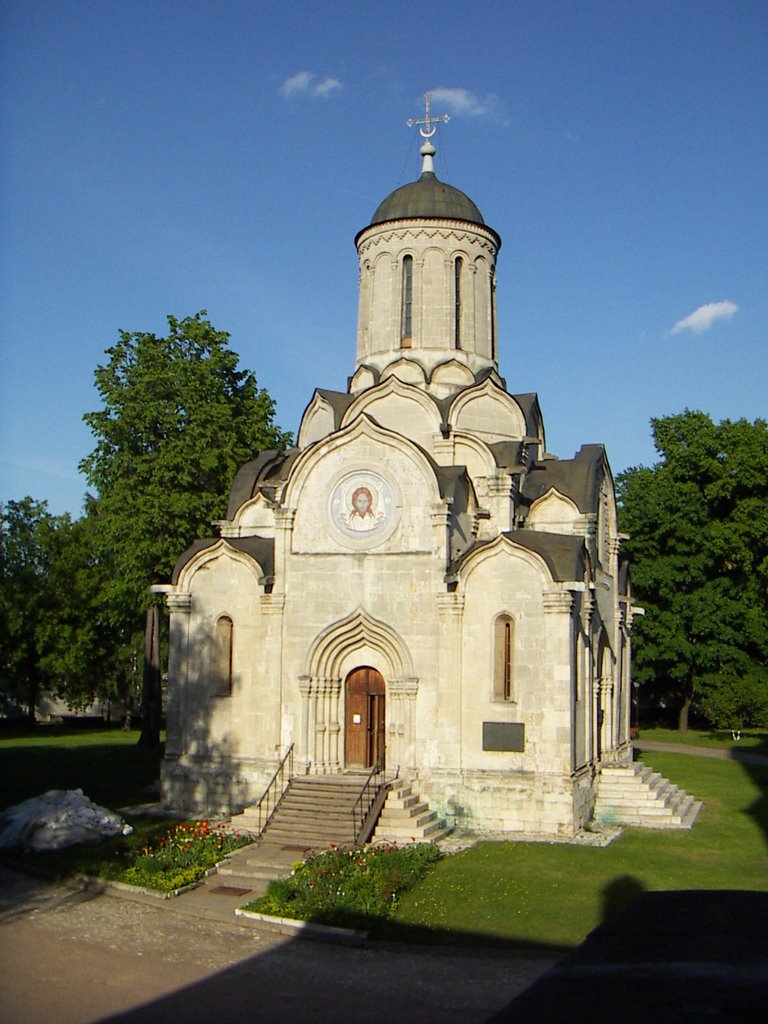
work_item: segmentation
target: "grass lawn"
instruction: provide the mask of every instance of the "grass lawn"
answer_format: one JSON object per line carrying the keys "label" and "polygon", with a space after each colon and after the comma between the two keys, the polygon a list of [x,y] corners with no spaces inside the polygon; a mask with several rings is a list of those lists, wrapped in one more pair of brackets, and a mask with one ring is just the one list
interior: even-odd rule
{"label": "grass lawn", "polygon": [[[85,725],[42,725],[35,728],[7,729],[0,734],[0,808],[16,804],[51,789],[80,789],[93,801],[112,810],[148,800],[144,789],[158,779],[161,753],[137,746],[139,731],[124,732],[119,728]],[[109,838],[97,843],[83,844],[55,851],[30,852],[15,850],[3,853],[7,861],[40,870],[57,877],[85,874],[119,880],[146,847],[156,847],[178,822],[174,819],[125,815],[134,830],[132,835]]]}
{"label": "grass lawn", "polygon": [[670,754],[650,753],[643,759],[671,780],[705,802],[697,822],[691,831],[653,831],[632,828],[606,848],[540,843],[483,843],[438,863],[424,881],[403,896],[393,919],[376,930],[379,938],[418,941],[571,947],[581,942],[598,923],[642,890],[713,888],[768,889],[768,768],[749,767],[732,762]]}
{"label": "grass lawn", "polygon": [[52,789],[81,789],[94,802],[112,809],[147,800],[144,788],[159,779],[160,751],[151,751],[137,745],[139,732],[104,727],[53,725],[41,725],[35,728],[4,728],[0,733],[0,809],[18,803]]}
{"label": "grass lawn", "polygon": [[[439,862],[425,879],[401,897],[393,919],[372,925],[377,938],[435,943],[513,945],[551,949],[575,946],[606,916],[642,890],[696,888],[768,890],[768,768],[671,753],[646,752],[644,761],[705,803],[697,822],[691,831],[658,831],[627,829],[622,837],[606,848],[542,843],[483,843]],[[112,729],[91,729],[44,726],[33,732],[0,733],[0,808],[52,789],[81,788],[94,801],[112,809],[144,800],[143,788],[158,778],[160,754],[137,746],[138,734]],[[135,819],[136,834],[55,853],[21,856],[58,874],[85,871],[115,878],[130,860],[131,852],[157,840],[170,823]]]}

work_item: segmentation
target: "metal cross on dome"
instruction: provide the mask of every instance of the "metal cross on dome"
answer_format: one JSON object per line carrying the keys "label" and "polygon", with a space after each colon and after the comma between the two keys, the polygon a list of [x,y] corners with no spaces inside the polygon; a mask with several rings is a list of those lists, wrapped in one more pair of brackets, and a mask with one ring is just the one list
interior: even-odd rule
{"label": "metal cross on dome", "polygon": [[437,129],[433,126],[439,122],[446,123],[451,119],[447,114],[435,117],[431,117],[431,93],[427,92],[425,96],[426,117],[422,119],[408,119],[406,123],[408,127],[427,125],[426,128],[419,127],[419,133],[423,138],[428,139],[434,135]]}

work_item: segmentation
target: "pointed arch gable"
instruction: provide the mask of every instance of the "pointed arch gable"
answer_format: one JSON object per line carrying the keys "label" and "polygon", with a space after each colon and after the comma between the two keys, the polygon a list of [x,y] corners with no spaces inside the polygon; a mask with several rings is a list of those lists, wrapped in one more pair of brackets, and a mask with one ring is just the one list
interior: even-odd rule
{"label": "pointed arch gable", "polygon": [[349,390],[352,395],[355,395],[377,385],[379,381],[379,375],[377,370],[370,366],[364,364],[359,366],[349,382]]}
{"label": "pointed arch gable", "polygon": [[251,533],[257,533],[262,536],[274,537],[275,511],[277,507],[276,503],[268,498],[264,493],[258,492],[251,500],[244,503],[238,510],[232,522],[232,526],[238,530],[241,536]]}
{"label": "pointed arch gable", "polygon": [[538,553],[511,541],[508,536],[501,534],[488,543],[479,544],[464,556],[452,577],[461,586],[465,586],[471,575],[490,560],[502,557],[509,557],[522,562],[535,571],[539,578],[544,589],[552,589],[555,583],[552,573],[544,558]]}
{"label": "pointed arch gable", "polygon": [[488,442],[513,439],[522,440],[527,434],[524,414],[517,401],[489,378],[481,383],[460,392],[451,404],[449,412],[449,422],[453,428],[478,435]]}
{"label": "pointed arch gable", "polygon": [[574,525],[583,521],[584,517],[574,501],[556,488],[552,487],[532,504],[527,517],[527,525],[528,529],[553,530],[558,526]]}
{"label": "pointed arch gable", "polygon": [[[382,383],[358,396],[347,410],[342,421],[343,427],[362,414],[368,415],[382,426],[403,434],[416,441],[429,451],[433,437],[439,433],[442,420],[439,407],[431,396],[421,388],[401,380],[396,376],[388,376]],[[422,382],[424,372],[420,370]]]}
{"label": "pointed arch gable", "polygon": [[493,453],[486,442],[472,434],[461,431],[452,431],[449,438],[437,445],[435,451],[435,459],[442,465],[462,465],[466,466],[468,474],[473,481],[480,477],[496,476],[498,468]]}
{"label": "pointed arch gable", "polygon": [[400,383],[422,385],[426,383],[426,376],[425,371],[421,364],[412,358],[402,357],[389,364],[382,370],[381,377],[381,383],[391,378],[396,378]]}
{"label": "pointed arch gable", "polygon": [[310,678],[340,679],[344,662],[354,651],[366,648],[374,650],[382,659],[386,677],[390,680],[413,678],[413,661],[406,643],[398,633],[386,624],[373,618],[361,607],[348,616],[326,627],[314,640],[307,655],[306,674]]}
{"label": "pointed arch gable", "polygon": [[430,384],[436,386],[455,387],[471,387],[474,383],[474,376],[471,370],[466,365],[455,358],[451,358],[437,365],[433,370],[430,376]]}
{"label": "pointed arch gable", "polygon": [[320,392],[316,391],[302,417],[298,435],[298,447],[302,449],[333,432],[336,427],[336,419],[333,408],[325,397]]}
{"label": "pointed arch gable", "polygon": [[[353,421],[323,441],[302,452],[294,464],[283,494],[283,505],[287,508],[296,508],[301,494],[319,462],[357,441],[369,441],[372,445],[382,447],[383,453],[396,450],[413,465],[414,463],[430,489],[430,500],[436,502],[440,500],[440,486],[435,473],[436,465],[429,456],[417,443],[393,430],[381,425],[362,413]],[[381,454],[376,461],[381,462]]]}
{"label": "pointed arch gable", "polygon": [[264,559],[263,565],[252,555],[232,545],[224,539],[209,542],[205,547],[192,547],[179,561],[173,575],[173,580],[176,590],[188,593],[191,589],[195,575],[202,569],[213,565],[220,560],[230,560],[244,567],[254,578],[256,583],[262,585],[265,578],[271,570]]}

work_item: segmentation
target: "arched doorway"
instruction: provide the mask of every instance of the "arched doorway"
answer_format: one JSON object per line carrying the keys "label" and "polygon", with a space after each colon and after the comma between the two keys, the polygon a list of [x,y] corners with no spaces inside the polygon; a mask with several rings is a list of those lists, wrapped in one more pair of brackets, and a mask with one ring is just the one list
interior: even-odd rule
{"label": "arched doorway", "polygon": [[360,667],[350,672],[346,679],[345,746],[345,767],[355,769],[371,768],[377,764],[383,768],[385,756],[385,683],[381,673],[370,667]]}

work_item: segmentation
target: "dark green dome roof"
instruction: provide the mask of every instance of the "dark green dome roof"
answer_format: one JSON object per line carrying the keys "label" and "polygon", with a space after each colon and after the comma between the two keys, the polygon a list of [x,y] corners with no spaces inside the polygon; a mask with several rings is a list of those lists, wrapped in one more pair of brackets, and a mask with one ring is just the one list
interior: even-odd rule
{"label": "dark green dome roof", "polygon": [[418,180],[397,189],[384,199],[375,212],[371,221],[371,226],[392,220],[429,218],[452,219],[481,225],[485,223],[480,211],[471,199],[459,189],[441,182],[432,171],[424,171]]}

